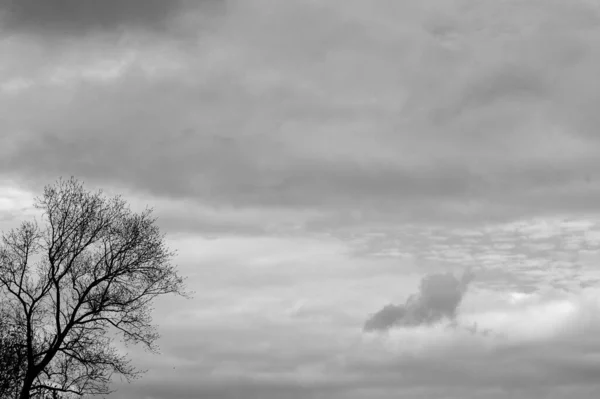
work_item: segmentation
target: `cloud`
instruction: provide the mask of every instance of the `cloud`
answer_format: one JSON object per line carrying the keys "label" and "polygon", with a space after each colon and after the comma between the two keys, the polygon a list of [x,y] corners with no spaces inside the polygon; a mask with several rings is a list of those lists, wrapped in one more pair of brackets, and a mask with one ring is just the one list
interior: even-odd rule
{"label": "cloud", "polygon": [[[123,397],[163,397],[170,391],[173,398],[187,398],[210,387],[214,394],[206,393],[207,397],[242,398],[244,389],[256,389],[248,397],[281,397],[282,392],[297,392],[298,397],[322,396],[342,399],[372,397],[386,399],[401,397],[458,398],[490,397],[487,393],[497,390],[495,398],[512,398],[551,397],[545,393],[553,391],[567,392],[577,399],[593,397],[580,392],[597,392],[600,386],[596,378],[598,366],[598,290],[588,290],[571,294],[547,292],[530,295],[513,302],[510,294],[489,291],[501,301],[494,305],[484,294],[469,292],[469,300],[478,305],[477,309],[463,310],[456,316],[459,323],[474,321],[495,331],[491,334],[473,334],[467,330],[436,324],[393,329],[387,334],[363,334],[355,328],[263,317],[271,307],[246,307],[244,311],[223,307],[211,310],[203,299],[186,305],[185,317],[171,315],[163,328],[163,357],[136,357],[150,372],[138,385],[120,384],[117,394]],[[241,303],[246,302],[253,297],[247,293],[229,299]],[[209,311],[222,312],[211,322],[204,318]],[[347,300],[358,294],[348,292]]]}
{"label": "cloud", "polygon": [[[476,392],[494,387],[502,389],[497,398],[510,397],[525,398],[535,396],[534,392],[543,392],[551,387],[571,392],[578,398],[586,398],[585,394],[577,394],[582,390],[599,391],[593,376],[597,371],[598,317],[598,289],[588,289],[570,293],[549,290],[524,296],[520,294],[518,302],[504,292],[504,299],[495,303],[480,292],[470,294],[469,310],[463,305],[457,317],[458,324],[463,325],[474,322],[491,332],[483,334],[474,334],[463,328],[448,329],[443,325],[421,325],[413,328],[393,329],[387,334],[365,334],[364,353],[354,363],[365,375],[377,376],[381,387],[386,386],[407,389],[411,387],[423,389],[427,397],[448,397],[449,390],[463,391],[466,395],[455,397],[481,397]],[[489,295],[503,295],[499,292],[488,291]]]}
{"label": "cloud", "polygon": [[450,273],[428,275],[422,279],[419,289],[419,293],[410,296],[405,304],[399,305],[389,304],[371,316],[365,323],[363,329],[368,332],[373,331],[384,331],[396,327],[410,327],[435,323],[443,319],[455,320],[456,312],[473,277],[471,271],[466,271],[460,280]]}
{"label": "cloud", "polygon": [[[214,27],[188,44],[175,44],[164,38],[149,40],[135,34],[109,45],[75,34],[61,52],[48,52],[19,37],[0,44],[8,59],[0,87],[0,105],[7,110],[2,122],[2,170],[5,174],[43,180],[75,173],[85,178],[128,186],[160,196],[175,196],[240,207],[318,208],[333,215],[354,210],[371,219],[476,221],[555,212],[596,210],[600,201],[598,142],[589,134],[596,120],[592,105],[597,101],[592,77],[600,62],[592,42],[600,35],[595,20],[599,11],[581,0],[566,6],[561,2],[436,2],[433,8],[417,2],[391,3],[330,2],[326,5],[302,1],[230,1],[220,15],[205,14]],[[98,26],[86,7],[77,5],[69,12],[83,16],[67,19],[66,2],[47,10],[44,2],[23,1],[12,18],[33,29],[45,14],[55,25],[53,32],[80,32],[124,25],[152,27],[172,18],[180,2],[145,2],[140,12],[118,11],[117,7],[134,9],[136,2],[83,2],[99,9]],[[185,20],[201,17],[203,9],[186,9],[186,14],[172,23],[194,30],[202,26]],[[361,68],[349,68],[359,60]]]}
{"label": "cloud", "polygon": [[[121,31],[125,29],[138,28],[153,30],[159,30],[164,29],[171,18],[183,10],[187,2],[183,0],[105,0],[101,1],[85,0],[48,0],[44,1],[32,0],[0,0],[0,16],[5,32],[31,33],[37,35],[43,35],[75,37],[89,33]],[[211,0],[201,0],[201,3],[216,2]]]}

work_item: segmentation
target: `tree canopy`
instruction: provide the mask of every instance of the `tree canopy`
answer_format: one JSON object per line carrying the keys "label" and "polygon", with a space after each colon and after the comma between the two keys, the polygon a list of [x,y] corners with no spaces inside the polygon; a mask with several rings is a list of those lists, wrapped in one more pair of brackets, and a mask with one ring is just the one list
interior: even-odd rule
{"label": "tree canopy", "polygon": [[13,328],[2,334],[2,352],[20,359],[16,371],[0,363],[1,372],[14,372],[18,379],[18,387],[11,386],[5,389],[17,389],[20,399],[39,397],[43,394],[109,394],[111,377],[116,373],[131,381],[143,372],[135,368],[112,342],[119,334],[126,343],[141,344],[151,351],[156,351],[157,331],[151,317],[153,299],[166,294],[185,295],[184,282],[171,262],[175,254],[168,249],[150,208],[138,213],[132,211],[121,197],[108,197],[100,191],[94,192],[86,190],[81,182],[72,178],[46,186],[41,196],[35,199],[35,207],[41,211],[41,221],[25,221],[19,227],[4,233],[0,243],[0,298],[3,309],[11,309],[2,320]]}

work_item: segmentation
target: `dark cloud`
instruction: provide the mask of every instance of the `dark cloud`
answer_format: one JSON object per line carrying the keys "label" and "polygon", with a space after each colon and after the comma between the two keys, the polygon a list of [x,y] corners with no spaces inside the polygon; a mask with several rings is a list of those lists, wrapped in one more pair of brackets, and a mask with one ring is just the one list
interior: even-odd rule
{"label": "dark cloud", "polygon": [[183,135],[166,133],[172,140],[156,140],[146,136],[147,132],[130,132],[127,137],[103,140],[93,136],[86,137],[84,128],[78,136],[66,137],[46,135],[26,143],[19,150],[0,161],[6,170],[16,168],[23,172],[30,171],[32,176],[40,176],[40,171],[48,177],[76,174],[91,178],[102,178],[156,194],[177,197],[193,197],[217,204],[299,207],[343,207],[373,200],[382,204],[409,202],[422,197],[453,198],[465,196],[480,183],[471,173],[460,166],[451,165],[416,171],[388,166],[365,167],[352,162],[343,162],[336,165],[318,160],[308,163],[284,159],[288,150],[271,138],[259,137],[232,140],[199,132]]}
{"label": "dark cloud", "polygon": [[[541,210],[558,210],[567,208],[590,209],[597,207],[599,195],[594,183],[585,183],[577,171],[562,166],[553,169],[530,168],[487,175],[477,173],[467,166],[456,163],[441,163],[419,168],[389,164],[362,164],[351,159],[334,162],[316,158],[311,160],[295,156],[293,148],[277,139],[274,134],[252,134],[239,125],[239,134],[226,135],[214,133],[208,125],[192,130],[185,129],[185,111],[171,108],[158,92],[148,92],[147,109],[127,110],[126,106],[118,110],[105,98],[99,97],[91,103],[87,98],[70,106],[73,118],[52,127],[39,128],[53,131],[21,139],[0,160],[3,173],[34,180],[36,186],[60,176],[76,175],[86,180],[129,187],[155,195],[182,198],[192,198],[211,204],[239,206],[306,208],[367,211],[363,214],[375,218],[380,211],[386,220],[392,211],[397,220],[450,220],[451,216],[464,222],[473,216],[491,218],[511,217],[521,212],[534,213]],[[238,129],[236,121],[218,121],[225,132]],[[582,194],[573,190],[570,184],[581,180]],[[78,110],[89,115],[87,119],[78,121]],[[164,120],[173,121],[171,126],[164,125]],[[212,120],[221,119],[216,112]],[[592,169],[593,164],[579,166]],[[168,96],[170,88],[162,92]]]}
{"label": "dark cloud", "polygon": [[[378,222],[487,222],[548,214],[598,211],[600,204],[600,144],[583,134],[580,125],[595,126],[597,92],[593,77],[600,57],[590,49],[600,30],[589,24],[585,35],[572,35],[588,8],[576,2],[583,11],[564,20],[566,6],[541,14],[537,2],[525,8],[523,27],[513,25],[513,15],[523,15],[506,5],[479,5],[445,19],[457,42],[441,43],[422,30],[423,14],[406,5],[385,9],[390,3],[375,7],[356,2],[346,7],[317,7],[309,2],[258,2],[230,1],[222,18],[200,40],[173,47],[171,40],[94,47],[95,40],[78,43],[63,57],[47,54],[18,41],[6,42],[7,76],[0,84],[0,130],[0,172],[18,180],[36,179],[36,185],[63,175],[75,175],[89,181],[120,185],[162,196],[186,198],[221,205],[316,209],[340,220],[355,211]],[[15,12],[4,15],[11,26],[28,32],[70,34],[127,26],[159,27],[190,6],[179,1],[78,2],[71,10],[66,1],[14,1]],[[180,19],[194,26],[197,10]],[[399,31],[380,31],[384,26],[407,26]],[[548,37],[547,21],[559,23]],[[141,14],[133,11],[134,4],[143,4]],[[188,3],[221,4],[219,0]],[[95,18],[90,10],[104,7]],[[360,59],[360,68],[348,67]]]}
{"label": "dark cloud", "polygon": [[418,293],[410,296],[404,304],[399,305],[389,304],[374,314],[365,322],[364,331],[381,331],[396,327],[408,327],[434,323],[444,319],[454,320],[456,312],[473,277],[471,271],[466,271],[460,280],[450,273],[428,275],[422,279]]}
{"label": "dark cloud", "polygon": [[[181,0],[44,0],[0,0],[0,12],[3,29],[10,32],[22,32],[26,33],[74,36],[99,31],[112,31],[132,27],[152,29],[164,29],[171,18],[183,10],[188,1]],[[201,0],[200,3],[206,3],[208,0]],[[215,4],[217,1],[208,1]]]}

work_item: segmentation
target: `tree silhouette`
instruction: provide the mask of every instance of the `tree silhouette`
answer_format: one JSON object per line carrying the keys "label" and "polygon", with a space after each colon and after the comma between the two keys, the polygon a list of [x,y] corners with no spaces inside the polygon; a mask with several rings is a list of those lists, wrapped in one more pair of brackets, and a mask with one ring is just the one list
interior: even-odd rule
{"label": "tree silhouette", "polygon": [[151,319],[151,304],[156,297],[166,294],[185,295],[182,279],[171,262],[174,254],[167,247],[150,209],[135,214],[120,197],[107,197],[101,192],[88,192],[78,180],[71,178],[46,186],[42,195],[35,199],[35,207],[41,211],[43,225],[29,221],[3,235],[0,245],[0,298],[6,308],[14,309],[11,319],[21,327],[24,363],[19,382],[19,399],[72,393],[77,395],[110,393],[109,384],[113,374],[120,374],[130,381],[143,373],[130,364],[129,360],[111,344],[119,334],[125,343],[141,344],[151,351],[156,351],[155,341],[159,337]]}

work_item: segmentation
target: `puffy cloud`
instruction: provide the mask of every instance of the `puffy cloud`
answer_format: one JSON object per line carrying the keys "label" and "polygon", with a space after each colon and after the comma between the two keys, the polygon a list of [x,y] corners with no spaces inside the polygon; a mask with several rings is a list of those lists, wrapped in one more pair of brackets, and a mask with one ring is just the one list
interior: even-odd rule
{"label": "puffy cloud", "polygon": [[422,279],[418,293],[410,296],[404,304],[399,305],[389,304],[371,316],[365,323],[364,331],[380,331],[399,326],[415,326],[434,323],[444,319],[455,320],[456,312],[465,294],[469,284],[473,277],[471,271],[466,271],[460,279],[449,273],[428,275]]}

